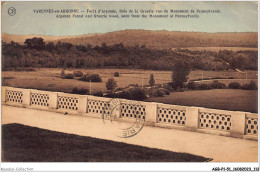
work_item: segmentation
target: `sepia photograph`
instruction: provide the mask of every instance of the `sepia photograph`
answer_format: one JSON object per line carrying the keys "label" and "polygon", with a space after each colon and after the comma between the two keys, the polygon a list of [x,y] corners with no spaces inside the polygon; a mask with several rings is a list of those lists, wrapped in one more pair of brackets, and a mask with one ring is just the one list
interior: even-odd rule
{"label": "sepia photograph", "polygon": [[[29,167],[9,167],[8,162],[25,163],[54,162],[64,164],[70,162],[93,163],[102,162],[147,163],[151,164],[167,162],[177,164],[181,162],[184,169],[188,169],[187,164],[195,162],[202,165],[211,164],[210,171],[259,171],[258,158],[258,3],[253,1],[168,1],[164,2],[160,1],[78,1],[74,2],[66,1],[1,1],[1,162],[7,165],[0,168],[4,171],[32,171],[37,170]],[[227,165],[221,168],[213,163],[255,163],[255,165],[239,166]]]}

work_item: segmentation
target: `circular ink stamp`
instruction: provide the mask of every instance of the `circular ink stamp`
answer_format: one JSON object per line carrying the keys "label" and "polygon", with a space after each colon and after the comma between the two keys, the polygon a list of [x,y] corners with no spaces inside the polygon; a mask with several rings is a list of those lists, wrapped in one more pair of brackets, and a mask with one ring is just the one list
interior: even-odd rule
{"label": "circular ink stamp", "polygon": [[138,101],[126,100],[119,99],[115,98],[116,99],[111,99],[103,109],[102,117],[104,124],[109,123],[113,126],[115,133],[118,137],[124,138],[128,138],[134,136],[140,132],[144,126],[145,122],[145,107],[141,105]]}
{"label": "circular ink stamp", "polygon": [[16,13],[16,9],[14,7],[10,7],[8,10],[8,14],[11,16],[14,16]]}

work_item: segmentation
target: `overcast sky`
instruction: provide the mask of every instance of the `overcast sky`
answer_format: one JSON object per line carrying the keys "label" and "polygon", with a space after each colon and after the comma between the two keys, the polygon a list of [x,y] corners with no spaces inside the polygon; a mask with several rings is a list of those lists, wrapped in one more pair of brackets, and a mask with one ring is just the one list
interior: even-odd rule
{"label": "overcast sky", "polygon": [[[131,29],[159,30],[178,31],[212,32],[258,32],[257,6],[257,2],[207,2],[202,2],[5,2],[2,7],[2,32],[12,34],[26,34],[59,35],[79,35],[93,33],[103,33],[120,30]],[[221,10],[221,14],[201,14],[200,18],[186,19],[185,18],[179,19],[174,18],[164,19],[93,19],[86,18],[80,19],[57,19],[55,14],[37,14],[33,12],[33,9],[77,9],[81,10],[92,9],[142,9],[146,10],[165,9],[172,9],[176,10],[187,9],[189,10],[194,9],[204,10],[211,9],[217,9]],[[16,14],[12,16],[8,15],[8,9],[13,6],[16,10]]]}

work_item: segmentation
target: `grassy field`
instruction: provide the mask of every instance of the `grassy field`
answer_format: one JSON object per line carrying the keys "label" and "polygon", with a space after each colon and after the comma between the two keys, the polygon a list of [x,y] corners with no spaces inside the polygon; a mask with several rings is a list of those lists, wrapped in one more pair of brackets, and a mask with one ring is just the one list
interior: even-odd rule
{"label": "grassy field", "polygon": [[255,112],[253,113],[258,112],[258,94],[257,90],[245,90],[225,89],[216,89],[212,90],[202,90],[190,91],[178,92],[174,92],[167,96],[163,97],[153,97],[146,100],[149,101],[160,102],[162,103],[178,105],[192,106],[196,106],[210,108],[226,110],[238,111]]}
{"label": "grassy field", "polygon": [[[6,71],[2,72],[2,78],[6,78],[3,84],[14,87],[26,88],[30,88],[42,90],[56,91],[67,92],[71,92],[74,87],[83,88],[90,88],[90,83],[76,80],[64,79],[60,78],[60,74],[62,69],[46,68],[36,69],[36,71],[29,72],[23,71]],[[117,81],[118,87],[125,87],[131,84],[147,85],[149,81],[150,74],[154,74],[156,84],[160,84],[172,81],[171,80],[172,71],[156,71],[146,70],[114,69],[75,69],[74,71],[79,70],[85,73],[95,73],[99,74],[103,78],[101,83],[91,83],[92,92],[102,91],[106,90],[105,84],[109,78],[113,77],[114,72],[118,72],[123,76],[117,77],[114,79]],[[257,80],[257,71],[247,71],[247,76],[245,73],[241,73],[232,71],[201,71],[197,70],[193,71],[189,74],[189,79],[209,78],[216,77],[233,77],[238,80],[225,80],[224,82],[238,81],[242,83],[248,82],[252,79]],[[66,73],[72,73],[73,70],[67,70]],[[246,76],[248,79],[246,81]]]}
{"label": "grassy field", "polygon": [[205,51],[203,50],[217,52],[221,50],[224,51],[222,50],[237,51],[258,51],[258,48],[241,47],[240,47],[189,47],[185,48],[182,49],[188,49],[192,51]]}
{"label": "grassy field", "polygon": [[5,162],[204,162],[211,159],[185,153],[179,153],[157,149],[155,149],[139,146],[99,139],[57,132],[26,126],[19,124],[7,124],[2,126],[2,161]]}
{"label": "grassy field", "polygon": [[[257,112],[257,91],[239,90],[226,89],[228,90],[209,90],[203,91],[195,90],[197,91],[174,92],[170,96],[160,97],[154,97],[147,100],[149,101],[153,101],[171,104],[175,104],[191,106],[198,106],[212,108],[231,110],[237,110],[253,112]],[[81,88],[90,88],[90,83],[73,79],[63,79],[59,76],[62,69],[54,69],[42,68],[35,71],[29,72],[24,71],[20,72],[14,71],[6,71],[2,72],[2,77],[5,78],[4,84],[12,87],[29,88],[52,91],[65,92],[71,92],[74,87]],[[75,69],[74,71],[79,70],[85,73],[96,73],[100,75],[103,81],[99,83],[91,83],[92,93],[100,91],[106,91],[105,84],[109,78],[113,77],[115,71],[119,72],[121,76],[115,78],[119,87],[123,88],[131,84],[148,85],[150,74],[154,74],[155,82],[158,84],[166,83],[171,81],[171,71],[159,71],[141,70],[119,69]],[[219,79],[219,82],[225,83],[227,85],[231,82],[236,81],[242,83],[240,84],[248,83],[252,80],[257,81],[257,71],[247,71],[247,75],[243,73],[231,71],[201,71],[197,70],[195,71],[191,71],[189,75],[189,79],[193,79],[221,77],[227,78],[232,77],[236,79]],[[67,70],[66,73],[72,73],[73,70]],[[203,83],[213,82],[211,81],[203,80]]]}

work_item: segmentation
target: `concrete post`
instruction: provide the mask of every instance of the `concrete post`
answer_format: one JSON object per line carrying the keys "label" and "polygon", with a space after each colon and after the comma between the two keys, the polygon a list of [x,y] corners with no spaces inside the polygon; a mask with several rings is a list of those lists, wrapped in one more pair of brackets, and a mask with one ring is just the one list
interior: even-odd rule
{"label": "concrete post", "polygon": [[79,106],[78,111],[81,113],[87,113],[87,96],[79,96]]}
{"label": "concrete post", "polygon": [[156,103],[148,102],[150,103],[146,103],[145,114],[145,123],[149,125],[154,126],[156,124],[157,120],[157,108],[158,104]]}
{"label": "concrete post", "polygon": [[2,103],[6,102],[6,87],[2,86],[1,91],[1,101]]}
{"label": "concrete post", "polygon": [[49,108],[52,109],[57,109],[58,107],[57,108],[58,104],[58,93],[54,92],[49,92]]}
{"label": "concrete post", "polygon": [[104,107],[108,109],[109,109],[111,114],[110,114],[112,118],[117,118],[117,119],[121,118],[121,103],[120,99],[111,99],[109,102],[109,107]]}
{"label": "concrete post", "polygon": [[30,106],[31,91],[32,90],[27,89],[23,89],[22,91],[23,95],[22,100],[22,107],[26,108]]}
{"label": "concrete post", "polygon": [[197,107],[187,107],[186,110],[186,117],[185,128],[191,131],[196,131],[198,129],[199,125],[199,108]]}
{"label": "concrete post", "polygon": [[245,123],[246,116],[245,112],[240,112],[238,111],[231,114],[231,135],[236,136],[236,137],[239,136],[243,136],[245,132],[245,125],[246,121]]}

